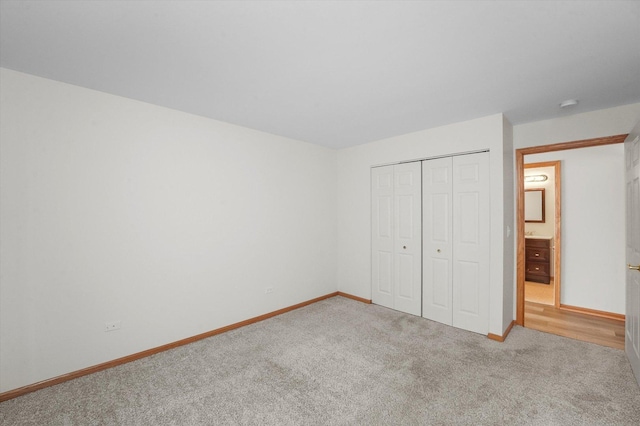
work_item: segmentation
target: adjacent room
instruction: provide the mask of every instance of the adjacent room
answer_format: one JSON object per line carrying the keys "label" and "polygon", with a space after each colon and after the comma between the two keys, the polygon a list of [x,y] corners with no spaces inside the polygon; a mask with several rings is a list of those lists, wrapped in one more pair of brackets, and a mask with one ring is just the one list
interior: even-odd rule
{"label": "adjacent room", "polygon": [[530,2],[486,1],[148,1],[0,0],[0,424],[58,424],[638,424],[640,415],[640,1],[578,1]]}

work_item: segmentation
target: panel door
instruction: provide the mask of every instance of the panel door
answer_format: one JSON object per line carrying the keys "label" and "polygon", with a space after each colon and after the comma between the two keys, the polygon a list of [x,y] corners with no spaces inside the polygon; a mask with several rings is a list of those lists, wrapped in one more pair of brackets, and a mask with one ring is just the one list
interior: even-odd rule
{"label": "panel door", "polygon": [[636,379],[640,385],[640,255],[640,122],[634,129],[625,142],[626,190],[626,257],[627,269],[626,274],[625,351],[632,367]]}
{"label": "panel door", "polygon": [[395,217],[394,208],[394,166],[372,168],[371,174],[372,196],[372,302],[385,307],[394,308],[394,246],[394,231],[393,222]]}
{"label": "panel door", "polygon": [[422,161],[423,226],[423,317],[452,326],[453,314],[452,302],[453,298],[452,263],[452,169],[453,161],[452,157]]}
{"label": "panel door", "polygon": [[395,246],[394,255],[395,288],[394,297],[394,309],[415,315],[421,315],[422,290],[422,266],[421,199],[422,195],[421,186],[421,162],[412,162],[394,166],[394,242]]}
{"label": "panel door", "polygon": [[482,334],[487,334],[489,325],[490,217],[489,152],[453,157],[453,229],[452,233],[453,247],[453,326]]}

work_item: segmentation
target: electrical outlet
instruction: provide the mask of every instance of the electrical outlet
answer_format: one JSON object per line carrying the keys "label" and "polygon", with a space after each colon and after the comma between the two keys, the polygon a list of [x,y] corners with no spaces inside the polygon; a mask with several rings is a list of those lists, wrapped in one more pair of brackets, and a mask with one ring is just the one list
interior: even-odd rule
{"label": "electrical outlet", "polygon": [[265,294],[273,293],[276,290],[272,287],[267,287],[265,290]]}
{"label": "electrical outlet", "polygon": [[111,322],[105,322],[105,330],[103,331],[107,332],[117,330],[121,328],[121,321],[115,321]]}

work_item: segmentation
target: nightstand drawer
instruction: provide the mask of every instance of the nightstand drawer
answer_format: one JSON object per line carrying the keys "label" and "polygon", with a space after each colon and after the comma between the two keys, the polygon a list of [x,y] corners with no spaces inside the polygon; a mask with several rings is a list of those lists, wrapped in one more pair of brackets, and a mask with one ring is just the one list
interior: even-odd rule
{"label": "nightstand drawer", "polygon": [[527,274],[536,275],[549,275],[550,271],[549,270],[549,263],[543,263],[529,262],[526,266],[526,272]]}
{"label": "nightstand drawer", "polygon": [[550,242],[550,240],[546,239],[525,238],[525,243],[526,247],[532,247],[549,248]]}
{"label": "nightstand drawer", "polygon": [[536,282],[548,284],[550,283],[550,278],[549,263],[544,263],[528,262],[526,266],[525,277],[526,280]]}
{"label": "nightstand drawer", "polygon": [[550,261],[550,249],[546,248],[526,247],[526,252],[527,260],[532,261]]}

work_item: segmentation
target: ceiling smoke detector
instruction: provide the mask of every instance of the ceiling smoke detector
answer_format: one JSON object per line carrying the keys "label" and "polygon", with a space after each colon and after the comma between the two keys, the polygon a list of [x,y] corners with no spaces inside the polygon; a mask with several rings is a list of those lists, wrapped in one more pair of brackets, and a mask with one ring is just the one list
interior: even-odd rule
{"label": "ceiling smoke detector", "polygon": [[560,103],[560,108],[565,108],[574,106],[578,104],[578,100],[572,99],[568,99],[570,100],[566,100]]}

